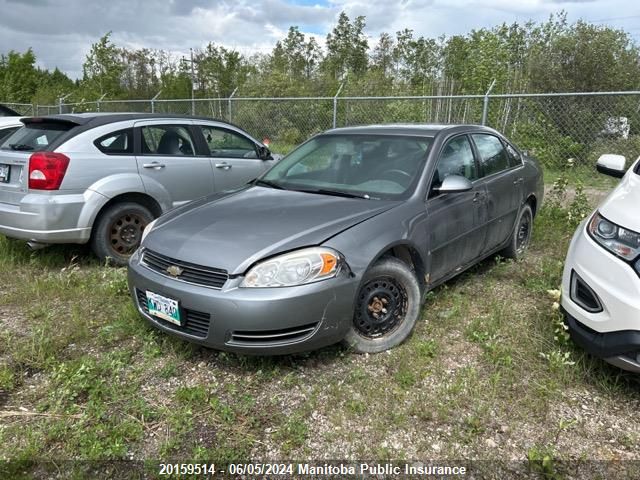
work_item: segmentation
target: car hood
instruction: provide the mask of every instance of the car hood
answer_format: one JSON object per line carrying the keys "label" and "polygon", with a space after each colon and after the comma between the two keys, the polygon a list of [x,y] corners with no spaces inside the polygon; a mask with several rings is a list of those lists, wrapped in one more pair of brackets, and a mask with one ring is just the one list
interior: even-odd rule
{"label": "car hood", "polygon": [[153,229],[146,238],[143,246],[170,257],[200,265],[225,269],[231,274],[242,273],[255,262],[275,254],[306,246],[318,245],[348,228],[394,207],[399,202],[340,197],[259,187],[251,187],[220,198],[207,201],[203,199],[192,204],[192,208],[183,208]]}
{"label": "car hood", "polygon": [[604,217],[618,225],[636,232],[640,232],[640,216],[638,213],[638,205],[640,205],[640,175],[630,170],[623,178],[621,182],[601,204],[599,210]]}

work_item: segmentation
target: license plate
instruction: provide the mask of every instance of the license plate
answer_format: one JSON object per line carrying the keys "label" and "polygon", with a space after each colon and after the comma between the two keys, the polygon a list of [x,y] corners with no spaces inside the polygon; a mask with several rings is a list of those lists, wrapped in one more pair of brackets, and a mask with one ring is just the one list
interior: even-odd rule
{"label": "license plate", "polygon": [[10,166],[6,164],[0,164],[0,183],[7,183],[9,182],[9,178]]}
{"label": "license plate", "polygon": [[181,326],[181,321],[178,301],[146,290],[146,298],[148,310],[150,315],[158,317],[176,325]]}

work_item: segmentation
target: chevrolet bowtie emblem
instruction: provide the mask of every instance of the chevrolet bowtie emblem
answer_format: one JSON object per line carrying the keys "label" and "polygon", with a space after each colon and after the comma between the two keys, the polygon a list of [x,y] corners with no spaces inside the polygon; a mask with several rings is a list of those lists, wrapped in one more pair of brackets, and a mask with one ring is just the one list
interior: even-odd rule
{"label": "chevrolet bowtie emblem", "polygon": [[166,270],[167,273],[173,277],[177,277],[183,273],[184,269],[174,265],[170,265]]}

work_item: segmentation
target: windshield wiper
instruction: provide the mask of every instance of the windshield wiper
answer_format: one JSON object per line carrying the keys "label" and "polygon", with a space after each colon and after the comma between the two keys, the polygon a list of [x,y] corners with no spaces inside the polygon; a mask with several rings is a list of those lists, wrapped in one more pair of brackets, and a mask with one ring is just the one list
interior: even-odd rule
{"label": "windshield wiper", "polygon": [[327,195],[338,196],[348,198],[353,198],[370,199],[373,198],[366,194],[360,194],[342,191],[335,190],[321,189],[296,189],[296,191],[307,193]]}
{"label": "windshield wiper", "polygon": [[19,151],[29,151],[34,150],[34,147],[30,145],[24,144],[9,144],[9,146],[12,150]]}
{"label": "windshield wiper", "polygon": [[254,185],[264,186],[276,189],[284,190],[285,188],[282,186],[276,183],[266,180],[261,179],[257,179],[253,182],[253,186]]}

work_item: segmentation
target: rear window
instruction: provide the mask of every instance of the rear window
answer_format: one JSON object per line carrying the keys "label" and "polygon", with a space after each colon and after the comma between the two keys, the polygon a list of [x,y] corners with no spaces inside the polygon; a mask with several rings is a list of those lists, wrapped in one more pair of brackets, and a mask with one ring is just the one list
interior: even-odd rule
{"label": "rear window", "polygon": [[32,123],[20,128],[3,140],[0,145],[0,149],[22,151],[40,151],[45,150],[59,137],[74,126],[70,124],[52,123]]}

